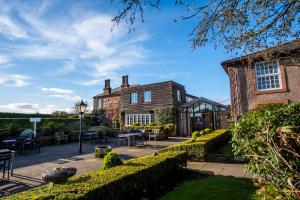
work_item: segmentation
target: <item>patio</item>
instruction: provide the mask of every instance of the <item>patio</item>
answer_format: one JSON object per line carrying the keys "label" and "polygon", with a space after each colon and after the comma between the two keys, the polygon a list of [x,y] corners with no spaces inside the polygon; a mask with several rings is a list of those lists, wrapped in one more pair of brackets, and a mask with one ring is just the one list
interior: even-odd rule
{"label": "patio", "polygon": [[[43,184],[40,178],[42,173],[48,169],[55,167],[70,166],[77,168],[77,174],[81,174],[101,168],[102,160],[94,157],[94,148],[100,144],[92,144],[89,140],[83,143],[83,154],[78,154],[78,143],[73,143],[69,144],[46,146],[41,148],[41,154],[35,153],[24,155],[16,155],[14,162],[14,174],[9,181],[3,180],[5,181],[0,182],[0,196],[7,195],[29,189]],[[160,141],[147,141],[145,146],[138,146],[129,148],[126,146],[117,146],[115,141],[105,144],[112,146],[113,150],[119,154],[125,160],[152,154],[159,149],[177,143],[186,139],[187,138],[176,138],[178,137]]]}

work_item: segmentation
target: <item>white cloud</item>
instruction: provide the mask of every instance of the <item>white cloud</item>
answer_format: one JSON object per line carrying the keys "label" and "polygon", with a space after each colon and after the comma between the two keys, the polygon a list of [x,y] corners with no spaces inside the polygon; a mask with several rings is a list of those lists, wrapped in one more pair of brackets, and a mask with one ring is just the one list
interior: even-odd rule
{"label": "white cloud", "polygon": [[27,86],[31,84],[29,81],[31,78],[27,76],[18,74],[12,74],[0,73],[0,85],[11,87],[22,87]]}
{"label": "white cloud", "polygon": [[71,94],[75,91],[66,89],[58,88],[42,88],[42,91],[47,92],[49,92],[59,94]]}
{"label": "white cloud", "polygon": [[74,112],[74,109],[70,107],[71,108],[65,108],[59,107],[55,105],[49,105],[41,106],[40,104],[30,103],[26,103],[22,102],[24,103],[10,103],[6,105],[0,105],[0,112],[7,112],[26,113],[41,113],[50,114],[57,110],[64,111],[70,113]]}
{"label": "white cloud", "polygon": [[[25,43],[14,43],[11,51],[14,56],[24,59],[41,60],[55,60],[61,63],[55,70],[51,69],[51,74],[55,71],[59,75],[65,75],[72,72],[80,72],[84,71],[84,75],[98,80],[102,76],[101,73],[116,72],[121,69],[143,63],[151,53],[143,48],[142,43],[148,39],[149,35],[145,33],[136,33],[128,34],[128,29],[121,24],[112,30],[113,23],[111,22],[112,16],[107,14],[84,13],[73,18],[67,15],[59,20],[51,21],[42,17],[41,14],[54,4],[52,1],[45,1],[36,9],[32,9],[32,12],[18,8],[17,10],[23,23],[23,29],[16,25],[14,26],[16,30],[12,31],[16,38],[28,37]],[[8,17],[9,13],[8,11],[5,17],[6,24],[12,24],[12,17]],[[7,37],[6,31],[0,28],[0,35]]]}
{"label": "white cloud", "polygon": [[27,38],[28,36],[26,32],[15,23],[9,17],[5,15],[0,15],[0,33],[1,33],[6,36],[8,37],[6,38],[12,39],[23,38]]}
{"label": "white cloud", "polygon": [[82,97],[75,95],[73,90],[58,88],[42,88],[42,91],[48,94],[47,96],[53,98],[58,98],[63,99],[69,101],[76,102],[82,99],[80,98]]}

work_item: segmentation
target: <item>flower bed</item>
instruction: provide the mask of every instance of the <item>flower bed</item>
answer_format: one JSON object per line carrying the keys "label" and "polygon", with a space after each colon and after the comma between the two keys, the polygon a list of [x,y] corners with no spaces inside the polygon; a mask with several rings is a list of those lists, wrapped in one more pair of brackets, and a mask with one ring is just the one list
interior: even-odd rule
{"label": "flower bed", "polygon": [[181,167],[182,166],[186,165],[186,153],[182,152],[168,152],[153,156],[147,156],[126,161],[123,165],[114,167],[106,170],[100,170],[71,178],[68,182],[61,184],[51,186],[47,185],[39,187],[35,189],[23,192],[3,198],[8,200],[37,199],[41,200],[56,199],[104,199],[108,200],[113,199],[126,199],[142,197],[144,191],[152,185],[169,176],[177,174]]}
{"label": "flower bed", "polygon": [[188,140],[172,146],[162,149],[158,151],[159,153],[171,151],[186,151],[190,160],[200,161],[204,160],[205,157],[210,149],[216,144],[217,144],[226,138],[228,134],[227,130],[223,129],[221,130],[217,130],[209,134],[204,135],[199,137],[194,141],[192,140]]}

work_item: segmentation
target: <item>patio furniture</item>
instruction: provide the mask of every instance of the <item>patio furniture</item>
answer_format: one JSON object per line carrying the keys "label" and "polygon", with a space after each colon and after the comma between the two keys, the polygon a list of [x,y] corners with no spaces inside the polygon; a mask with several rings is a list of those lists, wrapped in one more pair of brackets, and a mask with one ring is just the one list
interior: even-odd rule
{"label": "patio furniture", "polygon": [[149,134],[149,140],[150,142],[151,138],[155,138],[154,139],[156,142],[158,137],[159,139],[160,130],[158,129],[153,129],[152,132],[147,133]]}
{"label": "patio furniture", "polygon": [[118,140],[118,144],[120,147],[120,142],[125,139],[127,139],[128,144],[128,148],[130,148],[131,144],[134,144],[135,142],[135,138],[136,136],[140,137],[143,136],[143,133],[139,132],[135,133],[133,133],[121,134],[117,136]]}
{"label": "patio furniture", "polygon": [[12,152],[9,150],[0,150],[0,170],[2,170],[3,175],[3,180],[5,177],[6,170],[7,172],[7,177],[9,181],[10,171],[12,168]]}
{"label": "patio furniture", "polygon": [[66,141],[64,142],[68,143],[68,135],[65,135],[64,132],[55,132],[55,140],[57,144],[60,144],[61,141]]}

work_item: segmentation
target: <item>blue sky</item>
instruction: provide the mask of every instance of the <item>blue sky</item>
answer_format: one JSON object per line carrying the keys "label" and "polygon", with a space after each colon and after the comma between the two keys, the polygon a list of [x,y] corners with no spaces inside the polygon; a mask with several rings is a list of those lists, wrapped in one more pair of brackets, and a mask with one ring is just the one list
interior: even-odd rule
{"label": "blue sky", "polygon": [[215,49],[212,44],[192,51],[189,39],[189,35],[196,22],[195,20],[174,23],[174,19],[180,16],[180,10],[172,5],[162,5],[162,11],[151,9],[147,11],[145,23],[136,23],[134,32],[128,33],[128,24],[113,26],[111,19],[117,11],[117,5],[111,4],[111,0],[93,1],[69,1],[65,0],[33,1],[0,1],[0,112],[50,113],[56,110],[62,110],[71,111],[74,103],[83,98],[92,106],[92,97],[102,92],[104,79],[111,78],[113,88],[121,85],[121,76],[127,74],[131,84],[143,84],[169,80],[173,80],[184,85],[188,93],[212,99],[222,103],[229,103],[229,82],[226,74],[220,65],[221,61],[232,58],[223,48]]}

